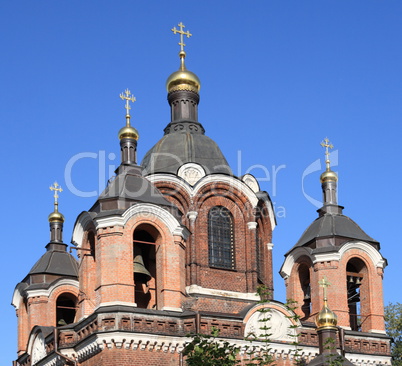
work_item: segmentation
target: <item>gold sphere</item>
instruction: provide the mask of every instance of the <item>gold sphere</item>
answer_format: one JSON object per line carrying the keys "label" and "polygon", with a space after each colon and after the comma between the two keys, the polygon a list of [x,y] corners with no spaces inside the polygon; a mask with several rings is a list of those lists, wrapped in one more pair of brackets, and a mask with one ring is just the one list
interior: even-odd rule
{"label": "gold sphere", "polygon": [[337,182],[338,178],[336,173],[331,170],[327,170],[321,174],[320,179],[321,183],[327,182],[328,181]]}
{"label": "gold sphere", "polygon": [[321,311],[317,314],[315,321],[318,329],[323,328],[333,328],[337,326],[337,316],[333,311],[328,308],[327,303],[325,300],[324,305],[324,306]]}
{"label": "gold sphere", "polygon": [[59,222],[63,223],[64,221],[65,220],[63,215],[59,212],[53,211],[48,217],[48,221],[51,222]]}
{"label": "gold sphere", "polygon": [[138,140],[139,136],[139,134],[137,130],[131,126],[126,126],[122,128],[121,128],[118,134],[118,137],[120,140],[124,138],[129,138],[133,139]]}
{"label": "gold sphere", "polygon": [[179,70],[171,74],[168,78],[166,84],[167,91],[170,92],[178,90],[189,90],[198,93],[200,89],[201,85],[200,81],[197,75],[190,71],[185,69],[183,70]]}

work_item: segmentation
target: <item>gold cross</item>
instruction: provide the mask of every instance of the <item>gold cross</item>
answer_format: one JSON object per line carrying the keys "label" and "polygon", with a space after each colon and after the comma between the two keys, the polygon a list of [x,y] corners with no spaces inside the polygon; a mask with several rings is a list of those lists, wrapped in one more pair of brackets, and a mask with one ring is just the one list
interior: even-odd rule
{"label": "gold cross", "polygon": [[54,191],[54,200],[55,208],[58,204],[58,199],[59,197],[58,192],[62,192],[63,190],[60,185],[56,182],[54,182],[53,186],[51,186],[48,188],[52,191]]}
{"label": "gold cross", "polygon": [[318,285],[319,283],[320,287],[323,287],[324,299],[325,300],[327,300],[327,287],[329,287],[331,285],[327,279],[325,275],[322,280],[318,281]]}
{"label": "gold cross", "polygon": [[329,156],[330,154],[329,149],[333,149],[334,147],[327,137],[319,144],[326,149],[325,154],[326,158],[326,162],[327,168],[328,170],[330,167],[330,161]]}
{"label": "gold cross", "polygon": [[180,34],[180,42],[178,43],[181,47],[181,52],[184,52],[184,47],[185,45],[183,37],[184,35],[188,37],[186,38],[190,38],[192,35],[189,31],[185,32],[184,33],[183,28],[185,28],[185,26],[181,21],[178,25],[180,28],[180,30],[176,29],[176,27],[175,27],[171,29],[174,34]]}
{"label": "gold cross", "polygon": [[129,102],[135,102],[136,100],[136,99],[131,93],[128,88],[127,88],[124,93],[122,93],[121,92],[120,97],[122,100],[126,100],[126,104],[125,107],[127,116],[129,116],[129,111],[131,108]]}

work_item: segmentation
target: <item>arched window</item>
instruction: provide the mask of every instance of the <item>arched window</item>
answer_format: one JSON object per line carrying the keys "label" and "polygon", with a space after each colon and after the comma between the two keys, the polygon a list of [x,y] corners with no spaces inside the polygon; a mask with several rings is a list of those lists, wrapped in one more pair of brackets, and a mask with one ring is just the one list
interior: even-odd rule
{"label": "arched window", "polygon": [[93,258],[95,261],[95,237],[93,232],[91,230],[88,234],[88,241],[90,252],[89,252],[90,254]]}
{"label": "arched window", "polygon": [[73,323],[75,319],[77,299],[73,294],[67,293],[63,293],[57,298],[56,305],[56,326],[60,326]]}
{"label": "arched window", "polygon": [[227,208],[220,206],[215,206],[208,212],[208,232],[209,254],[209,266],[224,269],[235,269],[234,246],[234,228],[232,215]]}
{"label": "arched window", "polygon": [[310,272],[309,268],[307,264],[301,263],[298,269],[298,270],[300,285],[302,290],[303,296],[302,301],[303,299],[303,305],[302,303],[301,309],[305,316],[301,319],[303,320],[308,319],[311,313],[311,291],[310,276]]}
{"label": "arched window", "polygon": [[360,288],[364,279],[363,274],[365,267],[364,262],[357,258],[352,258],[347,264],[346,270],[347,272],[347,297],[349,312],[350,326],[352,330],[356,331],[360,330],[361,326],[361,309],[360,307],[361,303]]}
{"label": "arched window", "polygon": [[135,302],[138,308],[157,308],[157,299],[156,248],[156,242],[159,236],[159,233],[153,226],[146,224],[138,226],[134,233],[134,246],[133,250],[134,256],[133,260],[135,291]]}

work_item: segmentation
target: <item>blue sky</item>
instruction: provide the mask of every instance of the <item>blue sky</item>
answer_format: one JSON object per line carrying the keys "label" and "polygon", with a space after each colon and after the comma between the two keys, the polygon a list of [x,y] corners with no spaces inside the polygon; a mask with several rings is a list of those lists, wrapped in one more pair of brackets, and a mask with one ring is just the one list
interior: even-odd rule
{"label": "blue sky", "polygon": [[97,197],[83,197],[68,189],[65,174],[72,160],[79,154],[89,156],[72,165],[71,182],[78,190],[88,192],[102,190],[113,167],[118,165],[118,129],[124,125],[124,104],[117,96],[128,87],[138,99],[132,110],[132,122],[140,134],[138,151],[139,159],[159,140],[170,117],[164,81],[179,67],[177,37],[169,30],[181,20],[194,36],[187,43],[187,67],[198,75],[202,83],[199,117],[208,135],[217,142],[237,175],[249,172],[261,179],[261,188],[268,191],[280,215],[273,239],[274,245],[275,299],[285,301],[284,282],[277,273],[282,263],[284,253],[291,248],[317,215],[311,199],[321,200],[318,164],[323,165],[324,150],[318,145],[327,135],[335,146],[333,157],[339,176],[339,203],[345,207],[344,213],[352,218],[371,236],[381,242],[383,255],[389,262],[384,278],[384,298],[386,303],[400,301],[400,260],[402,252],[400,243],[401,197],[399,187],[401,155],[398,140],[401,133],[402,51],[402,3],[398,0],[335,0],[165,1],[63,1],[0,1],[0,42],[2,53],[0,60],[0,119],[3,133],[0,148],[3,170],[1,183],[3,210],[2,254],[0,304],[2,311],[2,325],[11,335],[3,340],[0,364],[9,364],[16,356],[16,316],[10,303],[14,288],[44,252],[49,236],[47,217],[52,210],[53,197],[48,188],[56,179],[64,189],[60,199],[60,210],[66,217],[64,237],[66,243],[70,242],[73,222],[80,212],[90,208]]}

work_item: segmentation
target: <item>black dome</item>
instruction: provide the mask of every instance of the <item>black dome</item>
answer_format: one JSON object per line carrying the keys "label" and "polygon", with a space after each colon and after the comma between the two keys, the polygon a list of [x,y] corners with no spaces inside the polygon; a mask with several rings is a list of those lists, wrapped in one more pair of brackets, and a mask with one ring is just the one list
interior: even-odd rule
{"label": "black dome", "polygon": [[205,169],[206,174],[217,173],[222,173],[232,175],[232,171],[217,144],[211,139],[205,135],[200,133],[193,133],[186,131],[176,133],[169,133],[165,135],[157,142],[155,146],[148,151],[141,164],[144,169],[144,174],[163,173],[170,173],[177,174],[179,167],[186,163],[196,163],[201,165]]}

